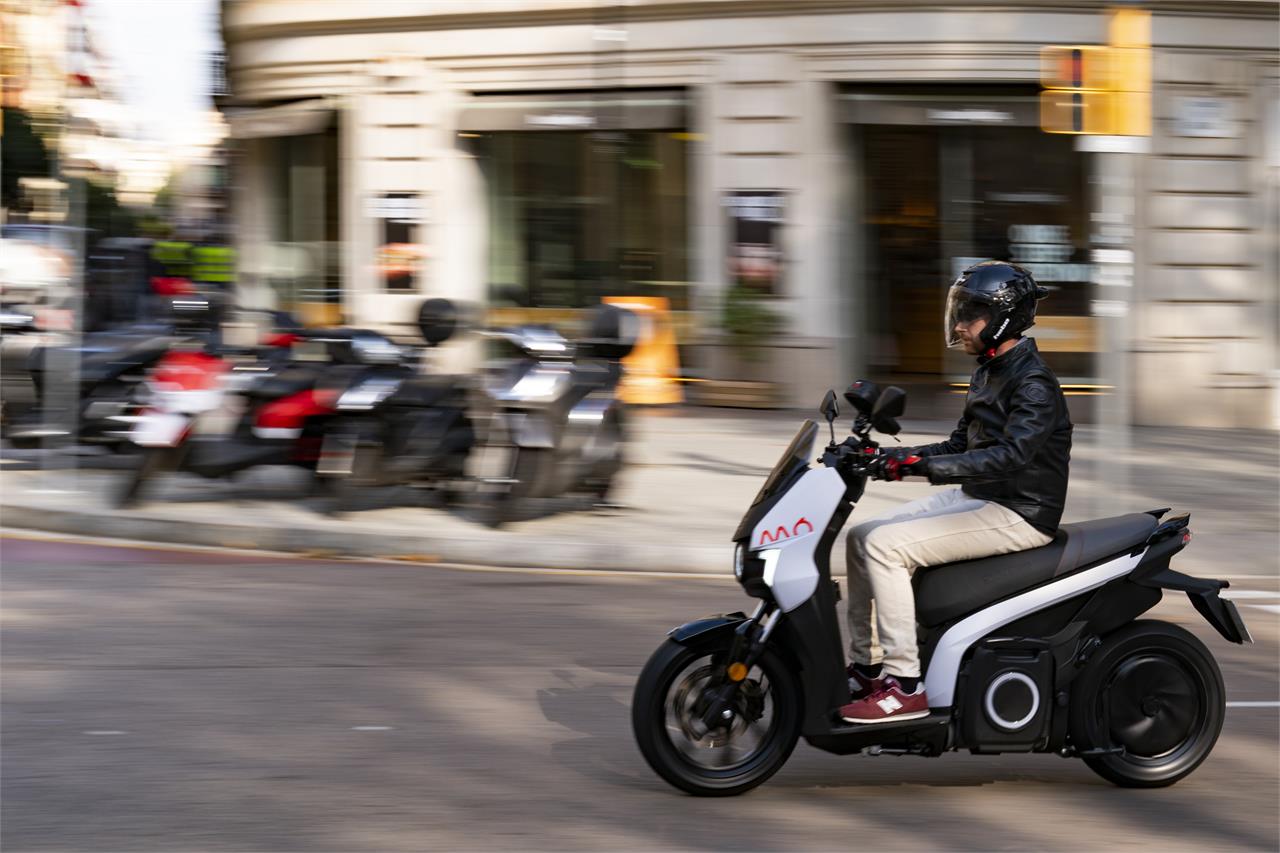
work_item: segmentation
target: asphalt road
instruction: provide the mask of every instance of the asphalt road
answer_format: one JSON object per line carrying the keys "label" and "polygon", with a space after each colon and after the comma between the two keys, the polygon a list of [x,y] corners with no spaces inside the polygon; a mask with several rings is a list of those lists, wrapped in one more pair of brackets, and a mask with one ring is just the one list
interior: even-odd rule
{"label": "asphalt road", "polygon": [[1218,638],[1180,597],[1168,597],[1153,614],[1184,624],[1206,640],[1223,665],[1230,703],[1227,722],[1213,756],[1190,777],[1168,790],[1132,791],[1113,788],[1080,763],[1051,756],[836,757],[803,745],[768,784],[741,799],[703,800],[676,793],[647,770],[632,741],[627,715],[636,672],[669,627],[701,614],[742,607],[746,600],[730,580],[465,570],[420,565],[334,562],[3,539],[1,847],[5,850],[548,850],[1225,849],[1280,849],[1280,682],[1280,589],[1274,576],[1234,580],[1257,644],[1238,648]]}

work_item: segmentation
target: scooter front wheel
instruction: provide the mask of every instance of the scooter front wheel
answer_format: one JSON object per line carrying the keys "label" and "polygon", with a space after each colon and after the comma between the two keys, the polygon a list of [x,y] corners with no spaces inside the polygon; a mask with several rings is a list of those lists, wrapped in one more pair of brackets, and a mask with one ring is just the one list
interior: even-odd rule
{"label": "scooter front wheel", "polygon": [[181,448],[150,447],[145,448],[135,468],[128,473],[117,493],[115,503],[118,508],[128,508],[137,505],[140,501],[144,490],[148,483],[165,470],[176,467],[176,461],[180,458]]}
{"label": "scooter front wheel", "polygon": [[638,746],[650,767],[670,784],[691,794],[702,796],[729,796],[743,793],[766,781],[783,765],[795,747],[800,731],[801,705],[798,681],[777,655],[767,649],[738,688],[727,719],[711,728],[701,720],[708,691],[723,683],[728,662],[729,638],[688,646],[668,640],[653,654],[640,675],[633,698],[632,723]]}

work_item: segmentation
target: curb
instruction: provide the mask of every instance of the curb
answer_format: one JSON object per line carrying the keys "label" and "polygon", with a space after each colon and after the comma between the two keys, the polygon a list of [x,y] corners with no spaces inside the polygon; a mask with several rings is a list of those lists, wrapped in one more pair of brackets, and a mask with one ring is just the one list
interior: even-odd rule
{"label": "curb", "polygon": [[379,558],[521,568],[726,574],[730,569],[731,548],[664,543],[637,547],[606,541],[556,539],[512,532],[479,532],[475,538],[436,537],[346,526],[336,530],[333,525],[274,527],[95,511],[0,503],[0,519],[5,527],[75,535],[135,540],[163,544],[192,545],[270,551],[306,556]]}

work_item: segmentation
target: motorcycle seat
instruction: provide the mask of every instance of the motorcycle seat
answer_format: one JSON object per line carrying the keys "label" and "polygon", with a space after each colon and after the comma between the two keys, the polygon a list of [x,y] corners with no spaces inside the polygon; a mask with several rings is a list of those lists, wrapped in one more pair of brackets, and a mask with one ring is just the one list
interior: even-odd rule
{"label": "motorcycle seat", "polygon": [[401,385],[388,401],[391,405],[419,408],[427,408],[448,405],[458,405],[465,396],[465,386],[461,377],[449,376],[415,376]]}
{"label": "motorcycle seat", "polygon": [[575,363],[572,375],[573,387],[580,390],[591,390],[606,389],[614,386],[620,382],[623,368],[619,362],[596,361]]}
{"label": "motorcycle seat", "polygon": [[1079,570],[1141,545],[1157,527],[1157,518],[1147,513],[1134,513],[1122,516],[1063,525],[1049,544],[1038,548],[974,560],[956,562],[918,569],[913,576],[918,621],[928,627],[936,626],[1015,594]]}
{"label": "motorcycle seat", "polygon": [[314,370],[290,369],[267,377],[247,388],[245,392],[250,398],[262,400],[278,399],[308,390],[315,386],[318,376]]}

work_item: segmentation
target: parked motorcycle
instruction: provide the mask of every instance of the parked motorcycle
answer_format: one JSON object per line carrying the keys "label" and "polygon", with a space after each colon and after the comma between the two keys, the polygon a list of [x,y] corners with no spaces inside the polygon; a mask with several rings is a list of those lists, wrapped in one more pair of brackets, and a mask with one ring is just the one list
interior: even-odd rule
{"label": "parked motorcycle", "polygon": [[508,343],[520,354],[488,375],[484,389],[492,408],[485,450],[490,457],[497,452],[498,462],[488,461],[484,477],[487,522],[495,527],[514,517],[524,499],[585,492],[601,504],[607,500],[623,461],[626,416],[618,392],[623,373],[621,361],[633,347],[637,331],[637,317],[618,306],[602,305],[594,309],[585,338],[574,345],[550,327],[528,326],[489,333],[492,338]]}
{"label": "parked motorcycle", "polygon": [[[802,735],[814,747],[837,754],[894,753],[933,756],[963,748],[975,753],[1046,752],[1083,759],[1090,768],[1118,786],[1155,787],[1172,784],[1193,771],[1209,754],[1223,725],[1225,698],[1221,670],[1204,644],[1181,626],[1139,618],[1169,590],[1185,592],[1198,612],[1230,643],[1252,642],[1234,603],[1218,596],[1228,582],[1190,577],[1170,568],[1170,559],[1190,542],[1189,516],[1162,509],[1062,526],[1051,544],[1028,551],[921,569],[913,577],[929,712],[926,718],[860,725],[843,722],[837,710],[851,700],[839,630],[838,587],[830,575],[830,550],[865,488],[879,447],[869,432],[895,435],[906,395],[895,387],[878,392],[871,383],[856,383],[845,396],[858,410],[851,441],[836,444],[835,433],[815,465],[810,464],[819,427],[807,420],[770,474],[734,534],[734,574],[748,595],[761,600],[754,612],[712,616],[675,628],[642,669],[631,708],[634,735],[649,766],[669,783],[692,794],[711,796],[737,795],[762,783],[781,767]],[[835,394],[829,391],[821,410],[830,425],[838,415]]]}
{"label": "parked motorcycle", "polygon": [[58,380],[59,363],[64,368],[77,363],[78,385],[74,437],[79,443],[100,445],[115,450],[120,449],[125,439],[116,417],[133,413],[138,408],[140,386],[147,372],[180,338],[174,327],[164,324],[141,324],[112,330],[87,333],[76,345],[38,346],[29,352],[27,368],[34,394],[27,415],[12,424],[7,436],[15,447],[34,447],[53,436],[69,436],[68,424],[47,424],[44,409],[49,387]]}
{"label": "parked motorcycle", "polygon": [[[476,437],[468,410],[467,377],[419,374],[409,362],[417,353],[409,348],[381,349],[376,362],[381,368],[368,370],[345,390],[336,401],[337,415],[326,431],[317,473],[328,479],[333,511],[347,511],[356,504],[359,491],[372,487],[400,485],[443,488],[447,500],[452,500],[465,475],[466,463]],[[429,299],[419,308],[418,327],[429,352],[453,336],[458,326],[458,310],[446,299]]]}
{"label": "parked motorcycle", "polygon": [[[159,363],[147,382],[150,394],[146,409],[132,420],[131,440],[144,451],[143,460],[123,483],[116,500],[119,506],[129,506],[139,499],[145,485],[160,473],[181,471],[212,479],[260,465],[292,465],[315,471],[326,426],[336,412],[336,400],[368,367],[359,361],[361,352],[395,345],[381,335],[361,330],[334,330],[303,335],[294,333],[274,337],[271,346],[243,349],[215,346],[196,351],[174,350]],[[226,412],[233,396],[242,406],[230,433],[208,435],[197,429],[199,421],[218,411]],[[307,361],[289,360],[291,348],[300,344],[312,351]],[[249,359],[238,365],[235,358]]]}

